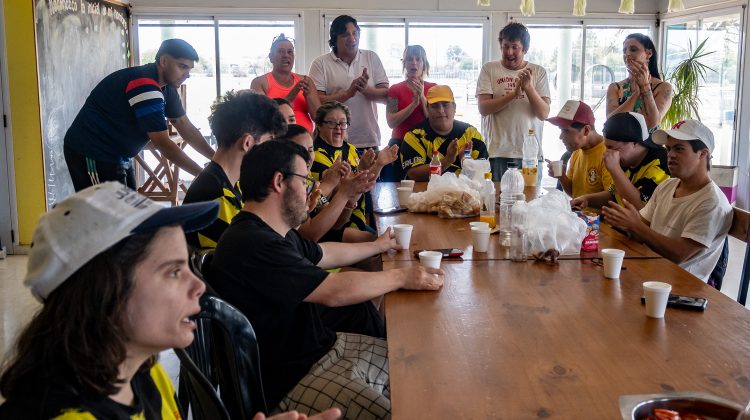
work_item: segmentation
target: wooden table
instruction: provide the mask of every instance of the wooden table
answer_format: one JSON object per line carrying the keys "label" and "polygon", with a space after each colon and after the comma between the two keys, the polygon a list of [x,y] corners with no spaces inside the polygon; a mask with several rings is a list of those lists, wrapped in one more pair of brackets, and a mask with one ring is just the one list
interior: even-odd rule
{"label": "wooden table", "polygon": [[[533,418],[584,419],[619,419],[619,395],[658,393],[672,391],[703,391],[743,403],[750,398],[750,315],[745,308],[664,259],[626,259],[620,280],[605,280],[601,268],[586,260],[560,261],[558,265],[530,262],[488,261],[445,262],[446,279],[444,288],[438,292],[397,291],[386,296],[391,396],[393,419],[528,419]],[[705,313],[668,309],[664,319],[648,319],[640,302],[643,280],[662,280],[672,284],[674,293],[706,297],[710,303]],[[413,261],[384,262],[385,269],[417,263]]]}
{"label": "wooden table", "polygon": [[[474,253],[469,222],[478,221],[478,217],[455,219],[442,219],[433,214],[417,213],[397,213],[392,215],[378,216],[378,229],[381,234],[386,228],[395,224],[404,223],[414,225],[411,239],[409,252],[404,251],[392,252],[383,255],[383,261],[411,260],[416,259],[412,251],[424,249],[455,248],[463,250],[463,260],[509,260],[509,248],[500,245],[498,235],[491,235],[488,253]],[[632,241],[602,222],[599,249],[616,248],[623,249],[626,253],[626,258],[660,258],[660,256],[645,245]],[[397,202],[397,197],[395,189],[396,183],[379,183],[373,195],[375,199],[375,208],[386,208],[394,206]],[[578,254],[561,256],[562,259],[588,259],[600,256],[598,251],[585,251]],[[535,189],[529,189],[525,191],[528,200],[534,198],[537,193]],[[414,191],[424,191],[427,183],[417,183]]]}
{"label": "wooden table", "polygon": [[[622,395],[663,393],[671,391],[703,391],[745,404],[750,397],[750,311],[655,253],[604,226],[600,247],[613,246],[626,250],[627,259],[619,280],[604,279],[601,268],[586,255],[552,264],[529,261],[519,263],[505,260],[496,239],[486,255],[472,253],[467,219],[443,220],[434,215],[401,214],[378,218],[379,231],[392,223],[405,222],[415,226],[410,249],[456,247],[465,250],[465,261],[444,261],[445,285],[439,292],[396,291],[388,294],[385,301],[390,367],[392,419],[520,419],[543,418],[572,419],[620,419],[618,398]],[[710,303],[705,313],[668,309],[664,319],[648,319],[640,302],[643,281],[658,280],[670,283],[677,294],[706,297]],[[410,252],[384,255],[384,270],[417,264]],[[374,195],[384,203],[393,185],[379,185],[384,193]]]}

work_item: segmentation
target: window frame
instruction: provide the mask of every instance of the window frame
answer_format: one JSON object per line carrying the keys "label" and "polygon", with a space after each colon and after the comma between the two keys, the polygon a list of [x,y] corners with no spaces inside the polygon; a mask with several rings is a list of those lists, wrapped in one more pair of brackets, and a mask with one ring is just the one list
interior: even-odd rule
{"label": "window frame", "polygon": [[744,84],[744,79],[743,75],[745,66],[744,56],[743,52],[746,46],[746,22],[747,18],[745,2],[736,2],[736,4],[723,4],[716,6],[709,6],[688,12],[679,13],[673,17],[669,17],[662,20],[659,30],[659,37],[660,61],[662,66],[666,59],[667,28],[672,25],[690,22],[696,22],[696,37],[702,29],[704,19],[735,14],[739,14],[740,18],[739,26],[740,28],[737,55],[737,68],[735,92],[735,103],[736,109],[732,125],[733,134],[732,139],[730,165],[739,165],[740,143],[739,120],[738,116],[742,115],[742,91]]}
{"label": "window frame", "polygon": [[[141,20],[213,20],[216,78],[216,97],[221,96],[221,61],[219,31],[220,27],[219,22],[223,20],[238,21],[292,21],[294,26],[295,34],[303,32],[301,13],[284,13],[277,10],[271,11],[260,9],[238,9],[236,14],[222,13],[216,13],[216,9],[190,8],[180,8],[180,14],[175,14],[172,8],[150,8],[134,8],[131,17],[131,26],[133,58],[134,65],[141,65],[140,60],[138,25]],[[305,61],[304,43],[295,46],[295,66],[304,65]]]}

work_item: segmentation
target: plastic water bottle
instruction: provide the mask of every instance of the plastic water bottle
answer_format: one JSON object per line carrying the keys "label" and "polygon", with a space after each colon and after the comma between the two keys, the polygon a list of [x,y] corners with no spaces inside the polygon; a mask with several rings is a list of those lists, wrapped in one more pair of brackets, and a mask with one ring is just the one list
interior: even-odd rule
{"label": "plastic water bottle", "polygon": [[510,257],[512,261],[521,262],[526,261],[528,257],[528,244],[526,230],[527,203],[522,200],[515,202],[512,208],[512,223],[511,242]]}
{"label": "plastic water bottle", "polygon": [[430,175],[436,175],[440,176],[442,172],[442,166],[440,160],[438,156],[438,152],[437,150],[433,150],[432,154],[432,158],[429,165]]}
{"label": "plastic water bottle", "polygon": [[488,172],[484,174],[484,182],[482,186],[481,195],[480,222],[487,222],[491,228],[495,229],[496,225],[495,211],[496,193],[494,184],[492,180],[492,172]]}
{"label": "plastic water bottle", "polygon": [[499,226],[500,226],[499,236],[500,246],[511,246],[511,209],[516,200],[517,194],[523,194],[524,180],[522,175],[514,163],[509,163],[508,168],[502,176],[501,181]]}
{"label": "plastic water bottle", "polygon": [[537,186],[538,159],[539,146],[537,138],[533,129],[529,129],[523,144],[523,150],[522,171],[524,182],[526,186]]}
{"label": "plastic water bottle", "polygon": [[471,149],[467,149],[465,150],[461,160],[462,167],[463,169],[463,165],[464,161],[473,159],[472,158],[471,153]]}

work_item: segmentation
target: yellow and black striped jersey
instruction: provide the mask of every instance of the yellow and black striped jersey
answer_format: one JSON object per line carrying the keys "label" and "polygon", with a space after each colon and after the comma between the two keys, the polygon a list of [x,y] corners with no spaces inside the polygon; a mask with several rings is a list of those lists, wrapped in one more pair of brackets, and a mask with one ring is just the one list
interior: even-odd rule
{"label": "yellow and black striped jersey", "polygon": [[147,371],[138,371],[131,381],[135,403],[130,406],[121,404],[105,396],[87,397],[62,380],[52,380],[47,383],[49,389],[40,389],[38,394],[31,393],[21,401],[17,400],[6,401],[0,408],[0,418],[7,419],[42,420],[89,420],[102,419],[125,420],[180,420],[182,417],[176,404],[174,387],[162,366],[157,363]]}
{"label": "yellow and black striped jersey", "polygon": [[[637,166],[625,170],[625,175],[635,187],[639,190],[642,203],[644,204],[649,201],[658,184],[671,177],[667,165],[667,150],[660,146],[656,147],[649,145],[647,154]],[[622,201],[622,197],[618,194],[614,183],[612,183],[609,188],[610,193],[618,204],[623,205]]]}
{"label": "yellow and black striped jersey", "polygon": [[224,171],[219,164],[211,161],[191,184],[182,203],[189,203],[216,200],[219,204],[219,214],[217,219],[210,225],[197,232],[187,233],[187,241],[192,246],[202,248],[215,248],[220,236],[229,225],[234,217],[242,210],[243,202],[239,185],[232,185]]}
{"label": "yellow and black striped jersey", "polygon": [[[349,163],[355,172],[359,165],[359,154],[356,147],[344,141],[342,147],[336,147],[329,144],[324,140],[318,136],[314,141],[315,155],[314,161],[310,170],[311,176],[320,181],[323,172],[332,166],[336,159],[341,159]],[[357,208],[355,208],[350,219],[350,227],[354,227],[364,231],[368,230],[367,219],[365,215],[365,203],[364,196],[359,199]]]}
{"label": "yellow and black striped jersey", "polygon": [[[483,138],[476,128],[467,123],[455,120],[450,134],[444,135],[437,134],[429,125],[429,121],[425,121],[410,131],[406,133],[400,151],[401,164],[405,172],[412,168],[429,163],[432,158],[432,151],[437,149],[439,158],[446,155],[449,144],[455,139],[460,150],[469,141],[473,141],[471,154],[473,159],[488,159],[487,147]],[[460,173],[462,156],[457,156],[455,161],[443,172],[453,172]]]}

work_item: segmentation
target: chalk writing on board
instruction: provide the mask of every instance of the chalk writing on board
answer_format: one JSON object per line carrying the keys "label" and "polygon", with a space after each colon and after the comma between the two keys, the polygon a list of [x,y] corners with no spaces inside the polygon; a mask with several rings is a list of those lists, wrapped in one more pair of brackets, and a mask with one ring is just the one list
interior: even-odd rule
{"label": "chalk writing on board", "polygon": [[129,25],[129,9],[127,5],[99,0],[35,0],[35,16],[37,52],[41,105],[42,137],[44,153],[47,205],[51,206],[74,191],[64,158],[63,149],[64,136],[91,90],[105,76],[130,64]]}

